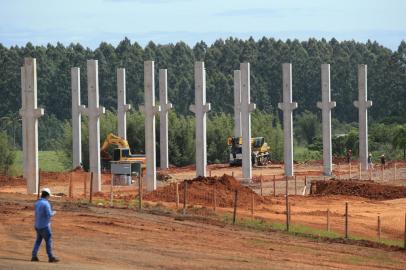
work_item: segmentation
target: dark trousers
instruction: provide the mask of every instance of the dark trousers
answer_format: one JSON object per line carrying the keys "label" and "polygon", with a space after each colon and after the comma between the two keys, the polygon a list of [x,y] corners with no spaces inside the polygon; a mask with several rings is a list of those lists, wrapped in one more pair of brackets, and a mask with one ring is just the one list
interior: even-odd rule
{"label": "dark trousers", "polygon": [[46,246],[46,250],[48,257],[49,258],[53,258],[52,251],[52,235],[51,230],[49,226],[46,227],[41,229],[35,229],[36,231],[36,240],[34,244],[34,247],[32,251],[32,257],[36,257],[40,246],[43,239],[45,240]]}

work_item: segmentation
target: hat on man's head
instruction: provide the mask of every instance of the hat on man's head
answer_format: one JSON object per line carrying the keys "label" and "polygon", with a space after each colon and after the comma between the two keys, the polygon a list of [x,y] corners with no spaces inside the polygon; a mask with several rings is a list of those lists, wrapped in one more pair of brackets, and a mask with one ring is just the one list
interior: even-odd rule
{"label": "hat on man's head", "polygon": [[44,188],[41,190],[42,194],[44,192],[48,193],[49,196],[51,196],[51,192],[49,188]]}

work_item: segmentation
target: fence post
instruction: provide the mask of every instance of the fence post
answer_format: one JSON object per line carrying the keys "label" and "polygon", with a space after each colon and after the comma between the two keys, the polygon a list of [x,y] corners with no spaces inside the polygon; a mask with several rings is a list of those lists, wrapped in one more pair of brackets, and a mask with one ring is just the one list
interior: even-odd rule
{"label": "fence post", "polygon": [[381,238],[381,220],[379,215],[378,214],[377,225],[377,231],[378,239],[380,242]]}
{"label": "fence post", "polygon": [[236,222],[237,206],[238,194],[238,190],[235,190],[234,203],[233,221],[233,226]]}
{"label": "fence post", "polygon": [[330,232],[330,211],[331,210],[327,209],[327,214],[326,212],[327,218],[327,231]]}
{"label": "fence post", "polygon": [[289,200],[288,209],[288,213],[289,213],[288,217],[289,223],[289,227],[291,224],[291,203]]}
{"label": "fence post", "polygon": [[394,181],[398,180],[397,179],[397,164],[395,161],[394,166]]}
{"label": "fence post", "polygon": [[71,171],[70,176],[68,191],[68,194],[69,198],[72,198],[72,174],[73,174]]}
{"label": "fence post", "polygon": [[87,190],[87,182],[86,184],[87,180],[86,182],[87,178],[87,174],[83,179],[84,189],[84,197],[86,200]]}
{"label": "fence post", "polygon": [[359,180],[363,179],[362,178],[362,171],[361,164],[359,161]]}
{"label": "fence post", "polygon": [[406,212],[405,214],[405,221],[404,226],[405,224],[404,229],[404,249],[406,249]]}
{"label": "fence post", "polygon": [[352,177],[352,165],[350,160],[349,167],[349,179],[353,178]]}
{"label": "fence post", "polygon": [[384,166],[381,166],[381,180],[384,181],[384,170],[385,170]]}
{"label": "fence post", "polygon": [[183,208],[183,212],[184,216],[186,214],[187,200],[187,182],[185,179],[184,184],[184,195]]}
{"label": "fence post", "polygon": [[297,178],[295,174],[294,179],[294,183],[295,191],[295,195],[297,195]]}
{"label": "fence post", "polygon": [[91,172],[90,185],[89,189],[90,189],[89,199],[89,203],[92,203],[93,189],[93,179],[94,181],[93,176],[93,172]]}
{"label": "fence post", "polygon": [[254,193],[252,193],[251,196],[251,218],[254,219],[254,202],[255,198],[254,197]]}
{"label": "fence post", "polygon": [[110,194],[110,206],[113,206],[113,184],[114,178],[112,173],[111,177],[111,181]]}
{"label": "fence post", "polygon": [[276,184],[275,182],[276,178],[275,180],[276,176],[274,174],[273,177],[273,196],[276,197]]}
{"label": "fence post", "polygon": [[232,177],[234,177],[234,171],[232,171]]}
{"label": "fence post", "polygon": [[288,178],[289,177],[285,176],[285,195],[286,211],[286,230],[289,231],[290,224],[289,223],[290,219],[289,221],[289,202],[288,185]]}
{"label": "fence post", "polygon": [[139,191],[138,189],[139,197],[139,203],[138,208],[140,212],[142,209],[142,196],[143,198],[142,189],[143,189],[142,178],[141,174],[139,174],[138,181],[138,187]]}
{"label": "fence post", "polygon": [[217,206],[216,197],[216,190],[214,185],[213,187],[213,211],[216,212],[216,204]]}
{"label": "fence post", "polygon": [[179,207],[179,184],[177,181],[175,187],[176,188],[175,193],[176,191],[176,209],[180,208]]}
{"label": "fence post", "polygon": [[346,202],[345,205],[345,238],[348,239],[348,202]]}
{"label": "fence post", "polygon": [[37,200],[39,199],[41,191],[40,192],[41,182],[41,169],[39,169],[39,176],[38,180],[37,195]]}

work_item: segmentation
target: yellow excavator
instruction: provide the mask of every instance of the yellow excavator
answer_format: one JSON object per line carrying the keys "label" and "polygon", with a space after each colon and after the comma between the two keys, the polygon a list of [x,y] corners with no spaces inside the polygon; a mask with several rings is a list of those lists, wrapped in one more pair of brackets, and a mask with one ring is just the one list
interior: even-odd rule
{"label": "yellow excavator", "polygon": [[[256,137],[251,139],[251,159],[253,165],[263,165],[267,164],[270,160],[270,148],[265,141],[264,137]],[[230,166],[242,166],[242,137],[230,137],[226,140],[229,147],[229,162]]]}
{"label": "yellow excavator", "polygon": [[[141,162],[142,169],[146,167],[145,166],[146,160],[145,155],[139,154],[132,154],[127,140],[124,139],[111,133],[107,135],[107,136],[101,148],[101,156],[103,167],[108,167],[109,161],[124,161],[122,162],[131,161],[136,161]],[[113,159],[108,152],[111,145],[118,146],[113,151]]]}

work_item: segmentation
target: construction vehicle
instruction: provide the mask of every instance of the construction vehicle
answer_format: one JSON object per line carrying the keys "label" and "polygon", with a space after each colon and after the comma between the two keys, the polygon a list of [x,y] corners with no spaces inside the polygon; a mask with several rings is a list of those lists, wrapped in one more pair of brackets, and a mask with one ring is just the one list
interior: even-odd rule
{"label": "construction vehicle", "polygon": [[[265,141],[264,137],[256,137],[251,139],[251,159],[253,165],[264,165],[268,163],[270,159],[270,148]],[[242,166],[242,137],[229,137],[227,141],[229,148],[229,162],[230,166]]]}
{"label": "construction vehicle", "polygon": [[[127,140],[124,139],[111,133],[106,137],[106,138],[101,148],[101,157],[104,170],[109,167],[110,161],[123,162],[135,162],[133,161],[141,162],[142,167],[145,168],[146,159],[145,155],[139,154],[132,154]],[[112,144],[118,147],[113,150],[113,159],[109,153],[109,148]]]}

